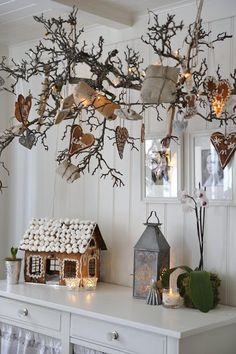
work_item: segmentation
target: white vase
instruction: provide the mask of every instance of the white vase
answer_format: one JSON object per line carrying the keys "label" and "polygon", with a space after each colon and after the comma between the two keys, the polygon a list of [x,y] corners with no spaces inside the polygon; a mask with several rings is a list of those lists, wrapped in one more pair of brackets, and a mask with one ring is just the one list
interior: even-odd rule
{"label": "white vase", "polygon": [[19,282],[20,273],[21,269],[21,263],[22,259],[10,260],[6,259],[5,261],[6,269],[7,280],[7,284],[18,284]]}

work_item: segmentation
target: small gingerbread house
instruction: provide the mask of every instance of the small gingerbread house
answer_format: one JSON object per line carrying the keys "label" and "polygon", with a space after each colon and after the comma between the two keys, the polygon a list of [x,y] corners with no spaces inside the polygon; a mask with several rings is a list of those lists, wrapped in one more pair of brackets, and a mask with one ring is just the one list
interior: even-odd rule
{"label": "small gingerbread house", "polygon": [[25,252],[25,260],[24,273],[26,282],[43,283],[57,283],[61,285],[65,285],[65,278],[74,278],[97,277],[99,280],[100,272],[100,258],[101,250],[107,249],[97,224],[91,221],[80,221],[77,219],[50,219],[42,218],[36,219],[34,218],[24,235],[19,248]]}

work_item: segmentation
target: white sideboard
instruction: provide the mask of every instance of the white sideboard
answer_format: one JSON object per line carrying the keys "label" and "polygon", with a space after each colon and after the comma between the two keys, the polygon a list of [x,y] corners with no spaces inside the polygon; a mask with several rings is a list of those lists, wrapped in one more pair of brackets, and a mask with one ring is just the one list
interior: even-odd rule
{"label": "white sideboard", "polygon": [[196,310],[184,308],[176,309],[167,309],[161,306],[154,306],[146,305],[144,300],[132,299],[132,289],[112,284],[99,283],[96,291],[90,292],[82,289],[78,291],[69,291],[66,287],[30,284],[22,284],[7,286],[5,281],[0,281],[0,322],[10,324],[50,336],[61,339],[62,343],[62,354],[71,354],[73,344],[78,344],[110,354],[124,353],[131,354],[236,354],[236,308],[222,305],[206,314]]}

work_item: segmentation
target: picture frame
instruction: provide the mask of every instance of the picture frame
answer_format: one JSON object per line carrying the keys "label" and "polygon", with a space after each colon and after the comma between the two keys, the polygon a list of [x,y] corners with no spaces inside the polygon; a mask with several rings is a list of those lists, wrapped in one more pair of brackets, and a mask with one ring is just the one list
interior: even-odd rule
{"label": "picture frame", "polygon": [[170,146],[166,151],[163,148],[161,142],[165,134],[157,133],[159,134],[146,135],[145,140],[143,144],[142,155],[142,200],[149,202],[158,202],[162,203],[171,202],[178,202],[178,194],[182,187],[182,141],[171,141]]}
{"label": "picture frame", "polygon": [[[200,185],[206,189],[206,194],[212,205],[213,204],[222,204],[227,205],[235,203],[235,192],[234,188],[235,184],[235,167],[234,156],[227,166],[223,169],[220,167],[219,158],[215,149],[210,140],[211,134],[217,130],[213,131],[196,132],[190,134],[189,150],[190,150],[189,158],[190,174],[190,190],[192,191]],[[218,131],[222,131],[219,128]]]}

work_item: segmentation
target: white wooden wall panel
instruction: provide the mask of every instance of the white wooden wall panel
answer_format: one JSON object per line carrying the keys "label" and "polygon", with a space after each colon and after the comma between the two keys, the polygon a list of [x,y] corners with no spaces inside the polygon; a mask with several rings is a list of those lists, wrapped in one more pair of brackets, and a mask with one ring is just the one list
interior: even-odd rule
{"label": "white wooden wall panel", "polygon": [[[3,226],[1,213],[1,239],[3,232],[8,239],[8,245],[12,244],[19,240],[30,218],[34,214],[38,216],[77,217],[84,219],[96,219],[106,242],[108,249],[104,254],[102,265],[102,279],[111,282],[127,285],[132,285],[133,247],[145,228],[143,224],[151,211],[156,210],[162,224],[162,230],[171,246],[171,265],[186,264],[193,267],[197,267],[199,260],[199,254],[195,218],[193,214],[185,214],[182,210],[180,203],[164,204],[157,201],[153,203],[145,203],[141,198],[141,170],[142,166],[141,151],[130,153],[128,145],[125,149],[124,159],[120,160],[117,152],[109,143],[106,149],[104,155],[110,164],[121,170],[124,174],[125,187],[120,189],[113,189],[111,180],[100,180],[100,172],[93,177],[86,175],[72,185],[68,185],[55,174],[55,166],[52,162],[55,158],[56,150],[60,150],[62,144],[58,139],[57,129],[55,130],[49,154],[38,150],[30,154],[22,147],[12,146],[9,150],[11,174],[7,196],[0,200],[1,211],[8,211],[8,225]],[[223,302],[236,305],[236,282],[235,273],[236,269],[235,254],[236,250],[235,231],[235,207],[219,206],[210,206],[207,211],[205,243],[205,261],[206,269],[218,272],[222,280],[221,297]],[[228,76],[228,70],[236,67],[235,49],[236,45],[236,8],[234,0],[229,0],[224,2],[208,0],[204,6],[204,25],[206,29],[212,30],[212,35],[220,32],[227,31],[234,34],[234,39],[216,45],[215,52],[215,63],[221,63],[223,74]],[[86,39],[95,43],[99,34],[103,35],[107,44],[106,51],[114,48],[123,51],[128,44],[139,50],[144,59],[144,68],[150,63],[154,63],[156,58],[151,49],[140,41],[140,35],[144,33],[147,26],[147,17],[141,17],[133,28],[120,31],[112,30],[102,27],[89,30]],[[177,21],[182,17],[186,25],[195,18],[194,3],[174,9]],[[165,124],[156,122],[152,113],[145,116],[147,134],[152,134],[165,130]],[[194,118],[189,121],[188,132],[199,130],[205,131],[208,125],[204,121]],[[187,140],[185,142],[184,167],[184,185],[188,186],[189,149]],[[13,56],[19,59],[33,42],[29,42],[10,49]],[[138,121],[131,125],[127,124],[131,135],[140,136],[140,125]],[[180,35],[175,42],[176,49],[182,46],[183,34]],[[212,54],[209,49],[207,56],[210,66],[209,75],[213,64]],[[165,13],[161,13],[160,18],[164,19]],[[114,125],[120,124],[117,119]]]}
{"label": "white wooden wall panel", "polygon": [[236,306],[236,275],[235,277],[236,269],[236,259],[235,255],[236,249],[236,207],[230,207],[229,212],[229,221],[228,219],[229,225],[228,233],[227,254],[227,272],[224,276],[226,277],[227,287],[228,303],[234,306]]}
{"label": "white wooden wall panel", "polygon": [[[5,272],[3,259],[6,257],[6,253],[8,250],[8,228],[9,226],[7,222],[7,216],[9,197],[9,190],[5,188],[3,194],[0,193],[0,240],[1,244],[0,249],[0,278],[4,277],[4,272]],[[9,114],[9,99],[6,93],[1,92],[0,97],[0,105],[1,109],[0,120],[0,127],[1,131],[9,127],[9,123],[7,117]],[[0,45],[0,56],[4,55],[7,56],[8,54],[8,48]],[[5,173],[0,174],[0,178],[5,186],[8,182],[7,174]],[[5,153],[1,159],[1,161],[8,161],[9,152],[5,152]],[[2,77],[3,75],[1,72],[0,74]]]}
{"label": "white wooden wall panel", "polygon": [[205,265],[204,267],[210,271],[218,273],[222,281],[220,291],[220,296],[223,303],[227,303],[226,294],[226,282],[227,278],[223,278],[226,273],[227,256],[226,249],[228,242],[228,238],[229,236],[227,228],[228,217],[227,214],[227,207],[214,206],[209,208],[206,212],[207,213],[206,220],[205,248],[205,256],[204,254]]}

